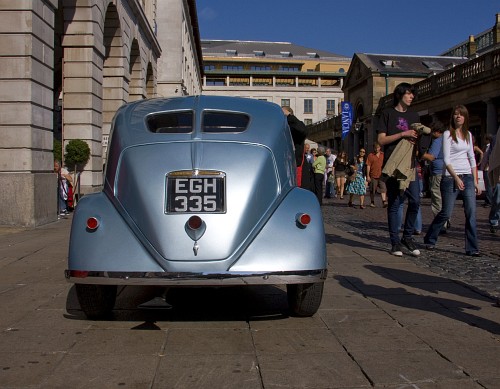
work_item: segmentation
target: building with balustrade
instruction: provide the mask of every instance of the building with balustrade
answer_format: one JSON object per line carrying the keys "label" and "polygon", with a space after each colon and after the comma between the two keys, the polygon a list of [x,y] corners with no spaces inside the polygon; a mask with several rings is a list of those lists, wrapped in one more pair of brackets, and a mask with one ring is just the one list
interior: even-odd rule
{"label": "building with balustrade", "polygon": [[209,95],[224,95],[253,98],[270,101],[283,106],[290,106],[298,118],[309,124],[338,114],[340,102],[343,98],[342,85],[350,64],[350,59],[340,55],[320,50],[305,47],[286,42],[267,42],[224,40],[201,40],[204,68],[203,93]]}
{"label": "building with balustrade", "polygon": [[116,110],[125,103],[151,97],[201,93],[201,57],[195,0],[49,0],[19,1],[0,2],[0,21],[2,25],[0,36],[0,64],[2,68],[0,88],[0,207],[0,225],[35,226],[57,220],[57,177],[53,172],[53,139],[61,139],[64,145],[71,139],[82,139],[90,146],[91,156],[80,177],[78,189],[83,194],[100,190],[103,182],[103,162],[112,119]]}
{"label": "building with balustrade", "polygon": [[465,104],[470,112],[470,125],[478,146],[483,147],[487,133],[496,133],[500,119],[500,14],[497,14],[494,26],[483,33],[473,36],[439,56],[424,56],[373,54],[355,54],[343,87],[345,99],[353,104],[354,122],[347,136],[342,141],[341,132],[341,117],[335,117],[315,123],[308,127],[308,137],[319,143],[346,150],[352,156],[362,147],[367,147],[369,151],[377,137],[378,119],[382,109],[392,104],[392,92],[395,86],[401,82],[409,82],[416,88],[418,95],[411,107],[421,115],[421,121],[427,124],[436,119],[448,124],[453,105]]}

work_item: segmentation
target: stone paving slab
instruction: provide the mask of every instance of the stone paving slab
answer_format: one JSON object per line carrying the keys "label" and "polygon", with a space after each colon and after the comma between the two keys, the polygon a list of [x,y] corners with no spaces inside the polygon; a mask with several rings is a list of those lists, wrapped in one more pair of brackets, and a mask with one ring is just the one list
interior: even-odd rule
{"label": "stone paving slab", "polygon": [[246,354],[236,355],[223,355],[219,354],[215,355],[204,355],[168,355],[161,358],[152,388],[156,389],[171,388],[223,388],[256,389],[262,388],[259,363],[255,356]]}
{"label": "stone paving slab", "polygon": [[[82,314],[73,287],[64,281],[70,218],[45,227],[0,233],[0,305],[3,309],[0,319],[0,388],[85,388],[89,387],[172,388],[332,388],[495,389],[500,387],[500,309],[493,304],[499,278],[495,271],[498,260],[492,253],[499,242],[490,239],[486,257],[473,262],[460,253],[458,232],[441,241],[449,250],[423,254],[421,258],[391,256],[388,251],[383,209],[365,209],[367,222],[344,204],[333,202],[323,207],[325,222],[329,271],[322,305],[318,313],[310,318],[288,317],[286,291],[282,286],[209,289],[176,289],[169,292],[168,299],[175,307],[170,311],[141,311],[136,305],[157,294],[155,288],[121,288],[112,319],[91,321]],[[454,216],[454,227],[459,228],[460,214]]]}

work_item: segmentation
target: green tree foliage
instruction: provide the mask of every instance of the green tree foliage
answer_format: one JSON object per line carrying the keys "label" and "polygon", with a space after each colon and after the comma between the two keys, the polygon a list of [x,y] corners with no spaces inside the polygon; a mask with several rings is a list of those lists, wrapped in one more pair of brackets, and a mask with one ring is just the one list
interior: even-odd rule
{"label": "green tree foliage", "polygon": [[78,139],[71,139],[66,146],[66,151],[64,157],[64,161],[66,166],[71,170],[83,170],[83,168],[88,161],[90,157],[90,149],[88,145],[85,141]]}

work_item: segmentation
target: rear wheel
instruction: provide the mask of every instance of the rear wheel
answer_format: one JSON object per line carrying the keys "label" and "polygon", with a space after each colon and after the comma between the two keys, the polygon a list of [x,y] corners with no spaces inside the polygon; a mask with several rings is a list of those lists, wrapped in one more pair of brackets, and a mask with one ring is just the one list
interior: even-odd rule
{"label": "rear wheel", "polygon": [[82,284],[75,284],[78,300],[83,311],[88,318],[100,318],[110,314],[115,304],[116,299],[117,287],[116,285],[104,285]]}
{"label": "rear wheel", "polygon": [[324,283],[319,281],[318,283],[296,284],[287,284],[287,294],[290,311],[292,315],[304,317],[314,315],[317,311],[321,303]]}

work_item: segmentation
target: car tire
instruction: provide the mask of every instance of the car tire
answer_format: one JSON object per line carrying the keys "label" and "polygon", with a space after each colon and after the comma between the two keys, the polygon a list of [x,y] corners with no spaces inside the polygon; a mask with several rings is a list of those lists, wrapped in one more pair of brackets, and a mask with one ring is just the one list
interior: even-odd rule
{"label": "car tire", "polygon": [[82,284],[75,284],[78,300],[83,311],[88,318],[101,318],[110,314],[115,304],[117,291],[117,285],[104,285]]}
{"label": "car tire", "polygon": [[287,294],[290,313],[294,316],[305,317],[314,315],[317,311],[321,303],[324,284],[322,281],[317,283],[297,284],[287,284]]}

